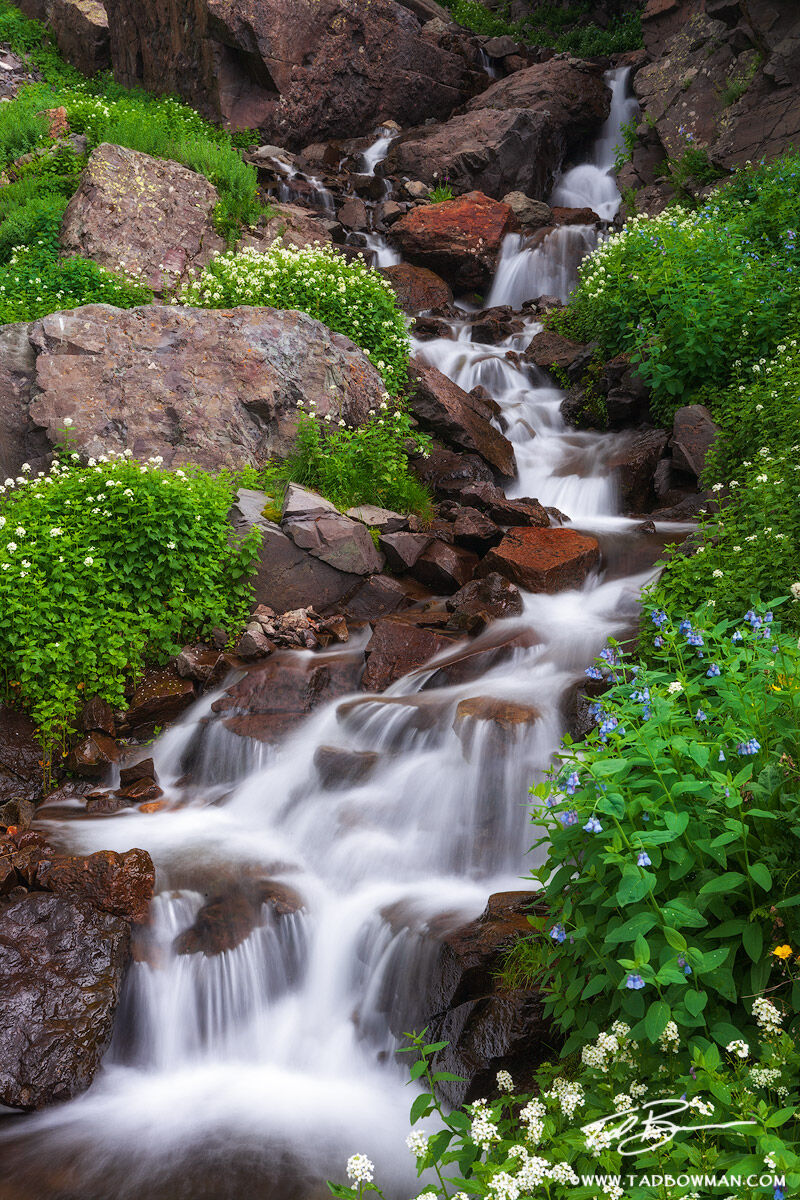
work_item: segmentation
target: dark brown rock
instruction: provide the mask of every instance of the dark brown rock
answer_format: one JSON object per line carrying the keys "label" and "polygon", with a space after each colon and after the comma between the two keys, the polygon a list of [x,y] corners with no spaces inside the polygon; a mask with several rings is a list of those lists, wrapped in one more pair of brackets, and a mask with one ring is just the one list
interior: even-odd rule
{"label": "dark brown rock", "polygon": [[679,408],[675,414],[670,444],[673,467],[699,479],[704,471],[711,450],[718,434],[718,430],[708,409],[702,405],[691,405]]}
{"label": "dark brown rock", "polygon": [[233,949],[246,939],[256,927],[263,925],[267,915],[264,911],[264,905],[269,905],[272,915],[279,917],[297,911],[303,904],[300,895],[287,885],[273,881],[249,881],[213,898],[200,909],[193,925],[183,932],[175,940],[174,947],[177,954],[202,953],[207,956],[214,956]]}
{"label": "dark brown rock", "polygon": [[487,286],[493,276],[503,240],[506,234],[516,228],[516,218],[509,207],[477,191],[472,191],[453,200],[417,207],[393,224],[391,232],[405,258],[418,265],[431,269],[458,289],[481,289]]}
{"label": "dark brown rock", "polygon": [[356,654],[342,654],[336,657],[328,656],[320,663],[289,651],[278,651],[270,658],[250,669],[242,679],[228,688],[223,696],[213,704],[213,712],[225,714],[225,727],[242,736],[251,737],[264,742],[276,742],[317,706],[357,690],[364,660]]}
{"label": "dark brown rock", "polygon": [[401,532],[383,535],[379,539],[379,546],[386,559],[388,567],[395,572],[403,573],[411,569],[425,549],[431,544],[431,538],[427,535],[408,532]]}
{"label": "dark brown rock", "polygon": [[90,903],[95,908],[135,922],[146,921],[155,886],[155,871],[150,855],[142,849],[132,849],[123,854],[104,850],[90,855],[58,856],[40,862],[36,881],[47,890]]}
{"label": "dark brown rock", "polygon": [[386,575],[370,576],[340,607],[342,612],[348,620],[365,622],[373,621],[407,607],[410,602],[406,590],[400,582]]}
{"label": "dark brown rock", "polygon": [[483,458],[476,454],[457,453],[434,441],[426,454],[409,454],[410,468],[423,484],[442,495],[449,496],[460,493],[466,485],[478,483],[493,483],[493,471]]}
{"label": "dark brown rock", "polygon": [[83,707],[78,722],[79,728],[85,732],[99,731],[105,733],[113,738],[116,732],[115,727],[114,713],[109,703],[96,696],[90,699]]}
{"label": "dark brown rock", "polygon": [[204,645],[185,646],[178,655],[175,661],[175,668],[181,677],[190,679],[201,684],[210,684],[212,680],[220,671],[221,666],[224,667],[224,661],[219,651]]}
{"label": "dark brown rock", "polygon": [[332,790],[343,788],[366,781],[374,772],[381,757],[377,752],[352,750],[331,746],[319,746],[314,755],[314,764],[325,787]]}
{"label": "dark brown rock", "polygon": [[373,627],[372,636],[366,648],[367,662],[361,682],[362,689],[372,692],[383,692],[393,682],[426,663],[435,655],[452,644],[452,638],[433,630],[416,627],[398,617],[378,620]]}
{"label": "dark brown rock", "polygon": [[99,779],[104,775],[112,763],[116,762],[119,756],[119,750],[112,736],[95,730],[83,738],[71,749],[67,757],[67,767],[71,772],[90,779]]}
{"label": "dark brown rock", "polygon": [[172,669],[148,670],[134,692],[130,705],[125,714],[123,728],[127,734],[139,737],[151,736],[156,727],[164,727],[176,719],[193,702],[195,695],[193,681],[181,677]]}
{"label": "dark brown rock", "polygon": [[440,276],[425,267],[414,265],[410,263],[400,263],[395,265],[381,268],[381,274],[389,280],[396,294],[398,303],[403,312],[409,315],[416,315],[424,311],[445,307],[454,301],[451,288]]}
{"label": "dark brown rock", "polygon": [[0,705],[0,802],[23,799],[35,803],[42,797],[43,785],[42,750],[36,739],[36,725],[27,715],[17,710]]}
{"label": "dark brown rock", "polygon": [[261,626],[256,622],[251,622],[235,644],[234,652],[237,657],[248,660],[265,658],[275,650],[275,644],[265,636]]}
{"label": "dark brown rock", "polygon": [[372,0],[368,11],[353,0],[234,0],[195,0],[190,11],[155,0],[115,0],[109,11],[111,42],[117,80],[156,92],[181,94],[206,115],[234,126],[258,127],[268,139],[282,145],[303,146],[322,139],[356,136],[390,118],[405,126],[436,116],[445,116],[476,91],[483,76],[474,68],[474,42],[462,34],[447,39],[424,35],[414,14],[390,0]]}
{"label": "dark brown rock", "polygon": [[130,802],[123,794],[104,791],[89,795],[86,800],[86,813],[93,815],[112,815],[130,806]]}
{"label": "dark brown rock", "polygon": [[534,363],[538,366],[547,369],[555,367],[565,370],[573,365],[578,358],[584,353],[585,346],[550,330],[544,330],[534,336],[524,353],[523,358]]}
{"label": "dark brown rock", "polygon": [[0,832],[10,829],[24,830],[30,828],[35,812],[35,807],[30,801],[22,799],[8,800],[0,805]]}
{"label": "dark brown rock", "polygon": [[502,540],[503,533],[491,519],[477,509],[463,506],[458,512],[453,523],[453,539],[455,544],[470,550],[480,555]]}
{"label": "dark brown rock", "polygon": [[498,573],[490,573],[483,578],[472,580],[447,600],[447,609],[453,613],[447,626],[474,634],[482,631],[491,620],[521,615],[523,611],[522,597],[517,587]]}
{"label": "dark brown rock", "polygon": [[617,479],[624,508],[630,512],[642,512],[650,509],[655,499],[653,481],[656,467],[667,445],[669,435],[663,430],[651,430],[628,439],[608,460],[608,468],[617,472]]}
{"label": "dark brown rock", "polygon": [[476,452],[500,474],[510,477],[516,475],[516,463],[513,446],[491,423],[486,414],[486,405],[482,400],[466,392],[436,368],[417,359],[412,359],[410,372],[413,388],[410,404],[412,411],[422,425],[459,449]]}
{"label": "dark brown rock", "polygon": [[155,765],[152,756],[139,760],[135,763],[121,767],[120,772],[120,786],[124,788],[141,781],[152,781],[156,778]]}
{"label": "dark brown rock", "polygon": [[457,707],[453,727],[460,739],[469,758],[476,735],[480,731],[481,754],[486,752],[486,741],[484,729],[488,726],[491,731],[491,747],[494,752],[504,754],[512,752],[517,743],[520,732],[526,732],[541,717],[536,707],[510,702],[493,697],[479,696],[460,701]]}
{"label": "dark brown rock", "polygon": [[499,546],[489,551],[478,569],[481,574],[497,571],[528,591],[552,593],[581,586],[590,571],[599,564],[599,547],[595,538],[569,529],[515,529],[508,532]]}
{"label": "dark brown rock", "polygon": [[108,21],[105,5],[97,0],[23,0],[19,6],[26,15],[46,23],[51,30],[61,56],[85,75],[92,76],[111,67]]}
{"label": "dark brown rock", "polygon": [[411,570],[413,576],[436,594],[453,594],[471,580],[479,561],[478,556],[472,552],[459,546],[449,545],[438,539],[433,541],[418,557]]}
{"label": "dark brown rock", "polygon": [[500,525],[517,526],[532,526],[542,528],[549,528],[550,520],[547,510],[535,499],[525,497],[516,499],[508,499],[502,490],[490,483],[480,482],[463,487],[460,492],[460,499],[463,503],[473,505],[488,513],[491,518]]}
{"label": "dark brown rock", "polygon": [[31,1110],[72,1098],[89,1087],[111,1038],[114,1015],[129,954],[130,930],[127,921],[97,910],[84,901],[34,892],[0,910],[0,1065],[0,1101],[8,1106]]}
{"label": "dark brown rock", "polygon": [[430,690],[444,687],[459,686],[480,679],[489,671],[514,658],[520,649],[527,649],[539,643],[538,635],[531,629],[509,634],[499,628],[490,638],[481,640],[477,646],[472,643],[458,645],[452,653],[443,658],[424,684],[424,689]]}

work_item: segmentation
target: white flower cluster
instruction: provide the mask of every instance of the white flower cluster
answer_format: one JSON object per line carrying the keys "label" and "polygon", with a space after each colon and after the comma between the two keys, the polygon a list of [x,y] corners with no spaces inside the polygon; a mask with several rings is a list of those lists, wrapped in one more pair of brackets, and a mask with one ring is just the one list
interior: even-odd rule
{"label": "white flower cluster", "polygon": [[487,1102],[483,1100],[477,1100],[470,1107],[473,1119],[470,1128],[470,1138],[473,1143],[481,1147],[484,1151],[488,1151],[493,1143],[500,1140],[500,1135],[498,1127],[492,1120],[487,1108]]}
{"label": "white flower cluster", "polygon": [[544,1130],[543,1119],[546,1111],[543,1103],[537,1099],[533,1099],[524,1106],[519,1114],[520,1120],[526,1129],[526,1139],[536,1146],[542,1138]]}
{"label": "white flower cluster", "polygon": [[670,1019],[658,1039],[659,1045],[664,1053],[677,1053],[679,1049],[680,1041],[677,1024]]}
{"label": "white flower cluster", "polygon": [[637,1048],[637,1044],[629,1040],[630,1028],[625,1022],[615,1021],[610,1033],[602,1032],[594,1044],[587,1044],[581,1049],[582,1064],[606,1074],[612,1061],[635,1065],[634,1052]]}
{"label": "white flower cluster", "polygon": [[740,1058],[744,1059],[748,1057],[750,1052],[749,1044],[740,1039],[735,1039],[726,1045],[726,1051]]}
{"label": "white flower cluster", "polygon": [[757,998],[753,1004],[753,1014],[761,1030],[770,1035],[780,1031],[783,1018],[772,1002],[762,996]]}
{"label": "white flower cluster", "polygon": [[569,1117],[573,1116],[576,1109],[583,1106],[585,1100],[584,1091],[578,1083],[572,1082],[560,1077],[553,1080],[551,1090],[545,1094],[545,1098],[554,1100],[558,1103],[563,1114]]}
{"label": "white flower cluster", "polygon": [[428,1136],[421,1130],[413,1131],[406,1137],[406,1145],[415,1158],[424,1158],[428,1151]]}
{"label": "white flower cluster", "polygon": [[510,1073],[506,1070],[499,1070],[496,1076],[496,1082],[499,1090],[506,1093],[511,1093],[514,1089],[513,1079]]}
{"label": "white flower cluster", "polygon": [[374,1171],[374,1164],[364,1155],[359,1153],[351,1156],[347,1161],[346,1168],[346,1172],[349,1179],[353,1182],[372,1182]]}
{"label": "white flower cluster", "polygon": [[781,1079],[782,1071],[778,1068],[774,1068],[754,1066],[750,1070],[750,1079],[755,1086],[762,1087],[771,1087]]}

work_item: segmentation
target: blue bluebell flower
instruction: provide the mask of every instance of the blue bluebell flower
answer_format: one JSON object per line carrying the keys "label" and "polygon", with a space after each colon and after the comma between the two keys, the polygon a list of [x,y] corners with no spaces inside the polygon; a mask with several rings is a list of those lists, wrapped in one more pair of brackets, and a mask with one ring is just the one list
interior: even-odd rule
{"label": "blue bluebell flower", "polygon": [[646,851],[639,851],[637,858],[637,865],[641,867],[647,867],[652,865],[651,860]]}
{"label": "blue bluebell flower", "polygon": [[734,632],[731,639],[733,643],[740,643],[743,639],[743,634],[738,630]]}
{"label": "blue bluebell flower", "polygon": [[707,714],[699,707],[695,715],[695,720],[702,723],[707,721]]}
{"label": "blue bluebell flower", "polygon": [[587,678],[594,680],[603,680],[603,675],[601,669],[595,666],[585,668],[585,674]]}
{"label": "blue bluebell flower", "polygon": [[603,828],[599,820],[595,816],[591,816],[587,822],[583,827],[584,831],[594,833],[602,833]]}
{"label": "blue bluebell flower", "polygon": [[578,823],[578,813],[574,810],[569,810],[557,814],[558,819],[564,827],[572,826]]}
{"label": "blue bluebell flower", "polygon": [[627,976],[625,987],[632,990],[640,990],[646,986],[644,981],[640,974],[632,973]]}
{"label": "blue bluebell flower", "polygon": [[739,743],[737,746],[737,754],[740,756],[749,756],[754,755],[761,749],[761,745],[755,738],[751,738],[747,742]]}
{"label": "blue bluebell flower", "polygon": [[709,666],[706,672],[706,676],[710,678],[717,677],[721,675],[721,670],[719,666],[716,662],[712,662]]}
{"label": "blue bluebell flower", "polygon": [[663,645],[663,639],[659,636],[654,637],[654,646],[657,648],[661,648]]}
{"label": "blue bluebell flower", "polygon": [[557,924],[550,930],[550,937],[558,943],[562,943],[566,938],[566,930],[562,924]]}
{"label": "blue bluebell flower", "polygon": [[574,795],[580,784],[580,779],[578,774],[576,771],[572,771],[568,777],[565,784],[565,790],[568,795]]}

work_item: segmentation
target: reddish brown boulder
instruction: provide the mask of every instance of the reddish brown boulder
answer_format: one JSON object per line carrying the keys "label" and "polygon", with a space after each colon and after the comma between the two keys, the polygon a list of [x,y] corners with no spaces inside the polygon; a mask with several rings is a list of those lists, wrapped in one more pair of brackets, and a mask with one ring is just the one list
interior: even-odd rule
{"label": "reddish brown boulder", "polygon": [[314,755],[314,764],[325,787],[332,790],[343,788],[366,781],[374,773],[381,756],[376,752],[351,750],[340,747],[328,746],[319,746]]}
{"label": "reddish brown boulder", "polygon": [[409,263],[400,263],[387,267],[381,268],[381,272],[390,282],[396,294],[398,303],[403,312],[409,315],[416,315],[424,311],[445,307],[453,301],[453,294],[449,285],[439,276],[429,269]]}
{"label": "reddish brown boulder", "polygon": [[249,881],[213,898],[201,907],[193,924],[175,939],[174,947],[177,954],[202,953],[207,956],[214,956],[233,949],[246,939],[256,927],[263,925],[266,917],[264,906],[268,905],[273,916],[280,917],[298,911],[303,905],[302,897],[289,886],[275,881]]}
{"label": "reddish brown boulder", "polygon": [[436,368],[415,358],[411,364],[410,375],[413,385],[411,410],[423,426],[460,449],[476,452],[501,474],[510,477],[516,475],[516,464],[513,446],[490,421],[486,403],[480,398],[466,392]]}
{"label": "reddish brown boulder", "polygon": [[486,287],[493,277],[503,238],[518,226],[513,212],[508,206],[490,198],[479,191],[473,191],[450,201],[417,207],[393,224],[391,232],[405,258],[416,264],[430,268],[460,290],[481,289]]}
{"label": "reddish brown boulder", "polygon": [[483,77],[474,67],[474,42],[463,34],[450,38],[449,47],[422,33],[417,17],[391,0],[372,0],[368,8],[354,0],[195,0],[189,20],[183,6],[162,4],[161,0],[115,0],[108,10],[115,75],[120,82],[160,93],[180,93],[206,115],[234,126],[256,127],[279,145],[303,146],[322,139],[354,137],[390,118],[405,126],[448,114],[477,90]]}
{"label": "reddish brown boulder", "polygon": [[348,620],[359,622],[374,621],[408,606],[410,602],[406,589],[401,582],[386,575],[370,576],[346,601],[336,606]]}
{"label": "reddish brown boulder", "polygon": [[670,445],[672,452],[672,464],[674,468],[694,476],[699,479],[704,471],[709,453],[718,435],[718,430],[708,409],[701,404],[680,407],[675,414]]}
{"label": "reddish brown boulder", "polygon": [[550,518],[546,509],[535,499],[524,497],[510,500],[502,490],[489,482],[469,483],[461,489],[459,498],[463,503],[472,505],[487,512],[492,519],[500,525],[515,526],[532,526],[542,528],[550,528]]}
{"label": "reddish brown boulder", "polygon": [[655,501],[654,478],[656,468],[669,440],[669,434],[662,430],[650,430],[626,439],[608,461],[608,468],[617,472],[617,480],[624,509],[630,512],[641,512],[649,510]]}
{"label": "reddish brown boulder", "polygon": [[453,525],[453,539],[454,543],[481,555],[494,545],[498,544],[502,539],[503,533],[491,519],[479,510],[469,507],[461,507],[457,513]]}
{"label": "reddish brown boulder", "polygon": [[409,454],[409,464],[411,469],[421,482],[431,489],[446,497],[459,494],[467,485],[479,483],[493,483],[493,471],[482,457],[477,454],[451,451],[434,440],[426,454]]}
{"label": "reddish brown boulder", "polygon": [[43,793],[42,749],[36,739],[36,725],[25,713],[0,705],[0,803],[10,799],[25,799],[36,803]]}
{"label": "reddish brown boulder", "polygon": [[86,736],[73,747],[67,757],[67,767],[71,772],[90,779],[99,779],[105,774],[111,764],[118,760],[119,750],[113,738],[105,733],[94,731]]}
{"label": "reddish brown boulder", "polygon": [[94,1077],[111,1038],[115,1011],[129,955],[130,933],[128,922],[71,897],[31,893],[0,909],[0,1085],[0,1103],[28,1110],[69,1099],[86,1089]]}
{"label": "reddish brown boulder", "polygon": [[[491,730],[491,742],[494,750],[505,754],[515,746],[519,732],[529,729],[541,715],[535,707],[502,700],[494,697],[478,696],[461,701],[457,707],[453,727],[469,755],[477,730],[482,726],[489,726]],[[483,739],[480,746],[484,749]]]}
{"label": "reddish brown boulder", "polygon": [[452,644],[453,638],[430,629],[416,627],[400,618],[386,618],[378,621],[373,628],[372,636],[366,648],[367,664],[362,677],[361,686],[365,691],[382,692],[393,682],[426,663],[435,655]]}
{"label": "reddish brown boulder", "polygon": [[163,727],[176,719],[195,699],[194,685],[191,680],[183,678],[172,668],[161,670],[151,670],[146,672],[135,691],[121,727],[126,734],[141,737],[151,735],[156,727]]}
{"label": "reddish brown boulder", "polygon": [[595,211],[587,207],[582,208],[562,207],[552,207],[552,215],[556,225],[597,225],[601,224],[601,219]]}
{"label": "reddish brown boulder", "polygon": [[550,330],[544,330],[534,336],[524,353],[523,358],[545,369],[556,367],[566,371],[585,352],[585,346]]}
{"label": "reddish brown boulder", "polygon": [[175,661],[175,666],[179,675],[204,685],[210,685],[214,679],[227,669],[223,658],[219,651],[201,644],[193,646],[185,646],[178,655]]}
{"label": "reddish brown boulder", "polygon": [[492,620],[522,615],[523,609],[522,597],[516,586],[497,573],[491,573],[480,579],[474,579],[447,600],[447,608],[452,614],[448,627],[464,630],[472,634],[478,633]]}
{"label": "reddish brown boulder", "polygon": [[146,921],[155,886],[155,871],[150,855],[142,849],[132,849],[123,854],[103,851],[86,856],[58,856],[40,861],[36,881],[47,890],[86,901],[99,910],[136,922]]}
{"label": "reddish brown boulder", "polygon": [[508,532],[499,546],[489,551],[478,569],[481,574],[497,571],[526,590],[552,593],[581,586],[588,574],[599,562],[599,547],[597,539],[570,529],[535,529],[515,528]]}
{"label": "reddish brown boulder", "polygon": [[425,534],[417,534],[409,532],[400,532],[381,536],[378,542],[379,548],[385,556],[388,567],[395,572],[404,573],[412,568],[420,556],[430,544],[431,538]]}
{"label": "reddish brown boulder", "polygon": [[413,576],[436,594],[451,594],[457,591],[472,579],[479,560],[476,554],[459,546],[447,544],[439,539],[432,541],[415,562],[411,570]]}
{"label": "reddish brown boulder", "polygon": [[84,705],[78,721],[79,728],[85,732],[100,731],[113,738],[115,734],[115,723],[113,710],[108,702],[103,700],[99,697],[95,696]]}

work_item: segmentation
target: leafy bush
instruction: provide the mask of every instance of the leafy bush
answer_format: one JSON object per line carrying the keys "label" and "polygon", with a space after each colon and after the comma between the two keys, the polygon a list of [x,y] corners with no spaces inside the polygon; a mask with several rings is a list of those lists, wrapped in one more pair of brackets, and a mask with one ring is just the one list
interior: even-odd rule
{"label": "leafy bush", "polygon": [[286,460],[272,465],[268,472],[269,486],[292,481],[320,492],[341,509],[363,504],[374,504],[405,513],[416,513],[428,519],[433,515],[429,492],[409,471],[406,450],[409,441],[425,453],[430,439],[414,432],[407,412],[399,402],[391,403],[387,392],[378,410],[371,412],[366,424],[358,428],[348,428],[342,420],[335,425],[327,418],[318,418],[312,409],[301,413],[294,448]]}
{"label": "leafy bush", "polygon": [[48,474],[30,479],[30,471],[0,487],[0,658],[6,695],[13,695],[34,716],[47,752],[68,736],[82,700],[95,694],[124,709],[126,679],[140,668],[145,656],[153,660],[174,653],[183,642],[219,626],[234,630],[246,617],[249,599],[248,570],[256,548],[252,538],[232,548],[227,514],[234,494],[229,480],[197,470],[162,470],[159,458],[142,464],[121,455],[81,464],[76,454],[64,453]]}
{"label": "leafy bush", "polygon": [[[410,1124],[432,1117],[436,1131],[414,1130],[405,1141],[426,1181],[414,1189],[418,1200],[488,1196],[495,1200],[525,1200],[547,1196],[551,1200],[598,1200],[598,1191],[612,1200],[699,1200],[690,1177],[703,1187],[707,1176],[747,1179],[750,1195],[779,1200],[800,1184],[800,1142],[796,1118],[800,1053],[795,1038],[781,1029],[782,1013],[761,996],[754,1003],[760,1027],[756,1049],[738,1040],[722,1052],[708,1042],[687,1049],[674,1026],[667,1026],[654,1052],[638,1045],[625,1022],[617,1022],[594,1043],[583,1045],[580,1064],[567,1073],[549,1064],[536,1073],[534,1095],[517,1095],[509,1072],[498,1071],[496,1099],[482,1099],[452,1112],[445,1111],[434,1095],[437,1081],[453,1077],[432,1067],[433,1056],[445,1043],[426,1044],[424,1035],[412,1035],[409,1050],[419,1055],[410,1073],[426,1088],[411,1104]],[[367,1192],[385,1195],[374,1179],[375,1165],[362,1153],[347,1159],[348,1185],[328,1183],[337,1200],[361,1200]]]}
{"label": "leafy bush", "polygon": [[444,6],[449,10],[455,21],[474,33],[490,37],[508,35],[530,46],[546,47],[584,57],[613,54],[635,49],[642,45],[641,15],[637,12],[626,14],[610,22],[606,29],[588,20],[590,5],[584,1],[564,6],[557,4],[541,4],[528,16],[516,21],[510,21],[504,5],[497,9],[490,8],[478,0],[443,0]]}
{"label": "leafy bush", "polygon": [[748,364],[770,356],[776,345],[792,334],[800,307],[800,243],[795,232],[800,224],[800,156],[794,153],[767,166],[744,168],[693,214],[673,207],[655,218],[635,216],[581,265],[579,285],[560,326],[575,336],[598,341],[607,356],[627,350],[652,389],[654,414],[665,421],[693,389],[713,390],[729,382],[734,359]]}
{"label": "leafy bush", "polygon": [[53,312],[93,303],[104,303],[124,308],[153,302],[153,292],[138,283],[122,279],[90,260],[79,257],[61,259],[44,240],[26,248],[17,248],[6,264],[0,266],[0,324],[33,321]]}
{"label": "leafy bush", "polygon": [[363,260],[348,261],[329,246],[297,249],[275,242],[265,255],[252,248],[216,256],[179,294],[180,303],[211,308],[224,308],[242,305],[268,306],[280,309],[297,309],[319,320],[336,332],[344,334],[363,349],[383,377],[388,391],[395,395],[401,392],[407,380],[407,367],[410,349],[405,318],[398,308],[391,285],[376,271],[366,266]]}
{"label": "leafy bush", "polygon": [[[770,979],[772,941],[798,941],[796,881],[800,865],[800,836],[798,647],[774,627],[770,613],[762,618],[752,612],[737,622],[715,621],[711,607],[701,617],[673,623],[662,611],[652,613],[657,630],[653,666],[628,667],[609,649],[601,667],[588,668],[590,679],[615,682],[593,709],[598,727],[578,751],[567,747],[554,779],[533,790],[544,806],[533,815],[548,830],[536,844],[547,847],[547,861],[537,873],[551,916],[537,923],[538,937],[522,944],[525,964],[546,990],[546,1007],[568,1036],[567,1051],[618,1017],[632,1024],[635,1039],[656,1042],[669,1022],[724,1045],[742,1034],[732,1022],[740,998],[761,993]],[[800,982],[792,993],[793,1008],[800,1004]]]}

